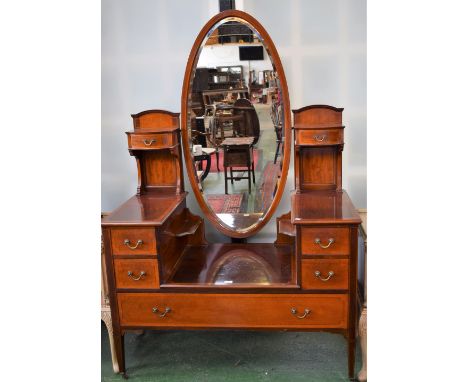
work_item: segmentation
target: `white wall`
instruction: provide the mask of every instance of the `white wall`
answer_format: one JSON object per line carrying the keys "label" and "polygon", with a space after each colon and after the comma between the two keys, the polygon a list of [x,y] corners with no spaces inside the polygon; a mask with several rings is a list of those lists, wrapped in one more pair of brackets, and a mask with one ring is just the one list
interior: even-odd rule
{"label": "white wall", "polygon": [[[102,0],[102,211],[110,211],[135,193],[137,177],[135,159],[129,156],[124,132],[132,129],[130,114],[151,108],[157,108],[180,111],[180,98],[184,72],[190,49],[199,31],[209,18],[218,12],[218,0],[134,0]],[[344,108],[345,142],[343,157],[343,185],[358,208],[366,208],[366,0],[243,0],[243,8],[262,23],[275,43],[285,69],[292,108],[298,108],[310,104],[328,104]],[[277,211],[278,215],[289,211],[289,190],[293,189],[293,170],[291,165],[285,192]],[[276,230],[274,217],[254,240],[259,241],[272,240]],[[194,213],[202,214],[186,178],[186,187],[189,192],[188,205]],[[213,241],[222,239],[207,221],[207,237]]]}
{"label": "white wall", "polygon": [[[244,85],[248,85],[249,75],[249,70],[254,70],[257,77],[259,71],[269,70],[273,69],[270,59],[265,49],[264,50],[264,60],[243,61],[239,60],[239,45],[208,45],[203,48],[198,60],[197,67],[235,66],[242,66],[243,69]],[[252,44],[251,46],[263,46],[260,44]]]}

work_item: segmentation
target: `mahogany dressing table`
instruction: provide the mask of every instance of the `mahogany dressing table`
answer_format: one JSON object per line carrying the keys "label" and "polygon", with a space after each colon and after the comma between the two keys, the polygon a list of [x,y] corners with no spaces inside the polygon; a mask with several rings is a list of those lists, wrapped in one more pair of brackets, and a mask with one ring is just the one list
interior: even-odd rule
{"label": "mahogany dressing table", "polygon": [[[113,335],[119,372],[125,375],[124,336],[126,331],[140,329],[240,329],[263,330],[329,331],[344,334],[348,344],[348,375],[354,378],[357,310],[357,237],[360,218],[349,197],[341,187],[341,155],[344,143],[341,117],[343,109],[320,105],[310,106],[294,111],[294,166],[295,188],[291,195],[291,212],[277,218],[277,239],[271,243],[249,243],[248,238],[260,230],[272,216],[283,192],[288,171],[292,133],[287,85],[280,59],[271,39],[256,19],[241,11],[225,11],[212,18],[201,31],[192,49],[186,71],[182,99],[181,127],[178,114],[160,110],[149,110],[133,115],[134,130],[127,133],[130,154],[136,158],[138,170],[138,188],[136,194],[102,221],[113,328]],[[205,197],[209,190],[200,190],[190,144],[190,89],[201,44],[208,33],[224,22],[233,20],[248,26],[258,35],[272,61],[281,91],[284,144],[278,159],[279,175],[273,181],[276,186],[267,210],[215,214]],[[187,207],[183,176],[182,149],[184,154],[187,173],[194,193],[205,215],[201,217],[193,215]],[[219,231],[233,238],[233,243],[210,243],[205,240],[204,218],[209,219]],[[276,143],[274,139],[271,144],[275,155]]]}

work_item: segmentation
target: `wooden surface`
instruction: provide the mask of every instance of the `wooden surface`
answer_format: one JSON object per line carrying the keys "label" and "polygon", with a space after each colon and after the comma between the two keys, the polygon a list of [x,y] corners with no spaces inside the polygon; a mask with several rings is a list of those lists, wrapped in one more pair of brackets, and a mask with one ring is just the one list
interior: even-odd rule
{"label": "wooden surface", "polygon": [[[159,288],[159,273],[157,259],[114,259],[114,266],[116,282],[116,287],[126,289],[144,289]],[[132,276],[128,276],[128,272],[132,272]],[[145,274],[141,276],[141,272],[145,272]]]}
{"label": "wooden surface", "polygon": [[344,142],[342,119],[343,109],[325,105],[312,105],[294,111],[294,126],[295,143],[294,147],[295,159],[295,187],[297,192],[329,189],[342,190],[342,154]]}
{"label": "wooden surface", "polygon": [[186,193],[178,195],[163,195],[152,194],[136,195],[131,198],[121,206],[112,212],[109,216],[105,217],[102,221],[102,226],[114,226],[112,225],[124,226],[141,225],[156,226],[162,225],[179,205],[185,201]]}
{"label": "wooden surface", "polygon": [[[119,228],[121,227],[112,229],[111,233],[112,241],[112,249],[114,255],[140,255],[144,254],[153,255],[157,254],[155,232],[153,228]],[[126,240],[130,241],[127,246]]]}
{"label": "wooden surface", "polygon": [[246,286],[258,287],[267,286],[282,286],[274,284],[291,284],[292,248],[288,245],[276,245],[268,243],[252,243],[248,244],[212,244],[201,246],[187,246],[177,269],[169,284],[190,284],[194,287],[217,286],[229,287]]}
{"label": "wooden surface", "polygon": [[338,224],[342,223],[349,224],[361,224],[361,219],[346,191],[332,191],[314,191],[292,195],[291,204],[291,219],[293,223],[298,225],[307,224]]}
{"label": "wooden surface", "polygon": [[177,144],[176,139],[173,134],[168,133],[158,134],[160,133],[142,134],[128,133],[129,139],[129,149],[140,149],[147,150],[157,148],[170,148]]}
{"label": "wooden surface", "polygon": [[321,146],[342,144],[344,143],[343,134],[343,129],[341,128],[334,129],[328,128],[322,129],[299,130],[297,133],[296,138],[297,141],[296,144],[301,145],[310,145]]}
{"label": "wooden surface", "polygon": [[[302,288],[305,289],[347,290],[349,286],[349,259],[327,259],[303,259],[301,263],[302,269]],[[334,274],[327,282],[314,275],[317,270],[321,273],[320,277],[326,280],[330,271],[334,272]]]}
{"label": "wooden surface", "polygon": [[[278,295],[262,294],[195,294],[173,293],[160,294],[142,293],[135,294],[129,293],[119,293],[118,297],[121,325],[125,327],[146,327],[195,328],[302,328],[306,327],[319,328],[347,328],[348,322],[348,300],[346,295],[336,294],[307,295],[297,294]],[[312,311],[304,319],[300,319],[290,312],[293,308],[297,309],[297,315],[303,315],[306,308]],[[163,318],[153,312],[153,307],[157,307],[159,311],[164,312],[167,306],[171,310]]]}
{"label": "wooden surface", "polygon": [[[301,242],[302,255],[349,255],[349,228],[345,227],[335,227],[337,226],[325,227],[322,226],[318,227],[305,227],[302,229]],[[316,239],[320,239],[320,243],[316,243]],[[332,239],[333,243],[330,243],[330,239]]]}
{"label": "wooden surface", "polygon": [[190,85],[196,65],[196,61],[203,42],[208,32],[211,31],[216,24],[227,18],[235,17],[248,23],[260,34],[264,46],[267,50],[277,73],[278,78],[281,85],[281,98],[283,103],[284,119],[284,152],[281,175],[276,194],[271,204],[262,219],[255,224],[245,229],[237,230],[221,221],[211,209],[208,205],[198,187],[198,182],[196,172],[188,169],[187,174],[189,179],[195,196],[206,218],[222,233],[228,236],[236,238],[245,238],[253,235],[257,232],[269,221],[276,209],[279,203],[286,184],[290,157],[291,135],[291,126],[289,96],[286,78],[280,57],[272,40],[264,28],[255,18],[244,12],[236,10],[227,10],[216,15],[207,22],[198,35],[192,47],[188,60],[185,72],[181,98],[181,124],[183,140],[183,145],[186,168],[191,170],[193,167],[191,156],[188,123],[190,119],[190,112],[187,108],[188,103],[188,99],[191,93]]}

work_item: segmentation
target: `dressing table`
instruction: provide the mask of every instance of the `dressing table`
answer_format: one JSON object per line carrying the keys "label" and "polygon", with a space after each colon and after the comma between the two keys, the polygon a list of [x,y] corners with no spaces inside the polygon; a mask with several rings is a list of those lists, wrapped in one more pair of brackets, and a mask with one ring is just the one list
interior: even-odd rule
{"label": "dressing table", "polygon": [[[150,110],[132,115],[134,130],[127,133],[129,152],[137,160],[138,184],[136,195],[103,219],[102,228],[105,249],[114,341],[119,372],[125,375],[124,336],[126,331],[140,329],[227,329],[325,331],[341,333],[346,337],[348,345],[348,376],[354,378],[357,311],[357,243],[360,218],[349,197],[341,186],[341,155],[344,145],[343,109],[322,105],[309,106],[294,111],[294,130],[291,125],[291,115],[286,79],[278,53],[268,34],[257,20],[243,12],[232,10],[217,14],[203,27],[194,44],[188,60],[182,93],[181,115],[161,110]],[[272,134],[272,158],[267,158],[264,140],[269,135],[263,131],[254,150],[263,155],[263,167],[254,169],[265,178],[272,161],[279,168],[272,182],[270,201],[257,211],[250,202],[236,213],[215,213],[207,198],[211,188],[201,187],[193,155],[190,123],[192,86],[203,44],[212,32],[227,22],[246,25],[262,43],[268,55],[281,92],[283,143],[280,154],[276,152],[276,135]],[[257,233],[272,217],[283,193],[288,172],[293,131],[294,135],[293,150],[295,189],[291,195],[291,212],[276,218],[277,236],[273,243],[250,243],[247,239]],[[205,216],[192,215],[186,204],[187,191],[183,181],[182,150],[192,190]],[[210,243],[205,238],[205,218],[223,234],[233,239],[231,243]],[[235,182],[236,190],[249,198],[255,198],[257,190],[253,190],[251,196],[240,190],[244,182]],[[220,173],[210,173],[206,180],[218,181]]]}

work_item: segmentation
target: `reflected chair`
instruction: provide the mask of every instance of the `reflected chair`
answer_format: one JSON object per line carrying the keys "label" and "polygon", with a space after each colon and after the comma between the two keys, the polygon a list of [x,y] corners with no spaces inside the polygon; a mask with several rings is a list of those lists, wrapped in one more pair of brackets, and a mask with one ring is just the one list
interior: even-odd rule
{"label": "reflected chair", "polygon": [[280,154],[280,148],[283,142],[283,130],[282,115],[282,111],[281,104],[276,100],[272,100],[272,103],[270,111],[270,115],[272,120],[276,135],[276,141],[277,145],[274,160],[275,165]]}
{"label": "reflected chair", "polygon": [[[191,130],[192,138],[192,144],[201,145],[202,147],[202,151],[205,156],[201,157],[202,160],[206,160],[206,155],[208,155],[209,161],[206,166],[204,173],[202,175],[201,180],[204,180],[208,174],[210,170],[211,164],[211,157],[214,153],[216,156],[216,163],[218,172],[220,171],[219,166],[219,147],[216,143],[211,140],[211,133],[206,131],[206,129],[204,121],[205,117],[197,117],[192,119],[193,124],[191,125],[196,127]],[[213,147],[208,147],[208,142],[211,146]]]}
{"label": "reflected chair", "polygon": [[[251,192],[251,177],[253,181],[255,185],[255,179],[253,145],[254,137],[234,137],[225,139],[222,143],[224,152],[223,159],[225,186],[225,194],[228,194],[228,180],[230,180],[233,185],[234,180],[238,181],[242,179],[248,179],[248,187],[249,195]],[[248,176],[234,176],[235,171],[244,173],[247,169]],[[228,169],[230,173],[228,177]]]}

